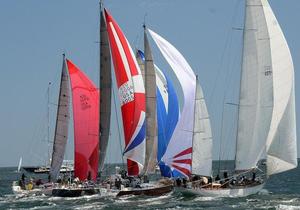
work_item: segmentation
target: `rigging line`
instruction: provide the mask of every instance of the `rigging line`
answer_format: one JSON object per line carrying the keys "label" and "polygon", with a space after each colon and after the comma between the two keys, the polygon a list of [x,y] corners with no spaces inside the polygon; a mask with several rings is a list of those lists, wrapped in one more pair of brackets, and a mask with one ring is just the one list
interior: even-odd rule
{"label": "rigging line", "polygon": [[[230,66],[228,67],[232,70],[229,73],[229,80],[226,82],[228,85],[226,89],[228,89],[228,88],[231,83],[234,84],[233,79],[235,77],[231,76],[234,74],[234,70],[237,69],[238,69],[239,72],[239,57],[241,57],[237,54],[236,54],[232,62],[232,66]],[[230,137],[230,132],[231,130],[233,134],[235,129],[234,128],[236,124],[237,123],[233,122],[228,131],[227,136],[226,133],[224,138],[227,148],[227,150],[225,147],[225,159],[228,159],[229,157],[229,153],[232,152],[228,149],[228,145],[230,145],[230,141],[229,143]],[[229,91],[228,91],[226,92],[225,93],[225,98],[229,97]],[[235,88],[231,88],[232,92],[231,94],[234,95],[234,92]],[[233,104],[233,103],[229,105],[235,105],[236,108],[236,104]],[[228,104],[227,102],[226,104]]]}
{"label": "rigging line", "polygon": [[[222,52],[220,65],[219,66],[217,70],[216,76],[215,77],[216,79],[214,81],[212,90],[208,98],[208,102],[211,103],[216,89],[216,87],[218,83],[219,77],[222,69],[222,65],[224,61],[229,39],[233,29],[232,27],[227,27],[229,28],[229,29],[227,33],[225,44],[225,46]],[[233,13],[230,25],[231,26],[235,23],[234,22],[236,19],[238,8],[240,4],[240,2],[241,1],[237,0],[235,5],[234,10],[235,12]]]}
{"label": "rigging line", "polygon": [[[221,158],[221,154],[223,139],[224,120],[224,107],[226,95],[226,89],[225,87],[224,91],[222,103],[222,108],[221,123],[221,127],[220,140],[219,147],[218,174],[220,171]],[[221,63],[219,70],[217,71],[220,72],[222,64],[224,63],[225,53],[227,50],[228,49],[231,53],[233,35],[232,30],[232,28],[228,31],[226,43],[222,56]],[[231,24],[232,26],[235,21],[237,17],[237,15],[238,7],[240,3],[238,0],[235,5],[234,11],[235,11],[232,17]],[[211,95],[209,100],[211,102],[216,86],[217,81],[219,77],[215,80],[214,88],[213,86],[213,91]],[[227,81],[228,80],[228,76],[227,74],[225,81]],[[229,67],[229,62],[227,65],[227,70]],[[219,72],[218,75],[220,75]],[[227,86],[228,88],[228,83]]]}

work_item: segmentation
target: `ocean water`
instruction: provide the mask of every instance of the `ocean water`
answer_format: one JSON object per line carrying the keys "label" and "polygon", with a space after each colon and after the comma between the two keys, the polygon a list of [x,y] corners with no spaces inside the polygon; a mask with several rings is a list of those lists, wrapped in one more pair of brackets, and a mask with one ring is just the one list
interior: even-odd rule
{"label": "ocean water", "polygon": [[139,197],[133,196],[117,198],[110,196],[101,196],[97,195],[91,196],[86,196],[78,198],[61,198],[41,196],[21,197],[16,197],[11,190],[11,185],[14,180],[18,180],[21,175],[15,172],[16,168],[0,168],[0,209],[79,209],[146,209],[220,209],[224,210],[229,209],[272,209],[285,210],[300,209],[300,169],[299,167],[286,173],[284,173],[272,176],[268,181],[265,187],[265,189],[258,194],[243,198],[220,198],[204,197],[189,195],[185,195],[179,192],[175,192],[159,197]]}

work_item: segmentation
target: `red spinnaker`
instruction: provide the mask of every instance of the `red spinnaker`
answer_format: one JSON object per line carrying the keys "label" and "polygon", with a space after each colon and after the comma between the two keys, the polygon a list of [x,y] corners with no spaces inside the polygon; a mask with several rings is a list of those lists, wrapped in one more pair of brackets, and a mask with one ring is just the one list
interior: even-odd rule
{"label": "red spinnaker", "polygon": [[118,88],[121,106],[123,124],[125,139],[125,150],[124,155],[127,159],[128,175],[137,175],[140,173],[144,163],[145,153],[145,130],[143,125],[145,120],[145,93],[143,79],[138,65],[131,48],[127,40],[119,26],[106,9],[105,12],[105,16],[107,24],[107,28],[111,51]]}
{"label": "red spinnaker", "polygon": [[69,60],[67,60],[68,71],[69,71],[72,90],[73,116],[74,124],[75,156],[75,160],[74,175],[81,180],[89,179],[96,180],[98,170],[99,148],[99,94],[98,90],[91,80],[77,67]]}

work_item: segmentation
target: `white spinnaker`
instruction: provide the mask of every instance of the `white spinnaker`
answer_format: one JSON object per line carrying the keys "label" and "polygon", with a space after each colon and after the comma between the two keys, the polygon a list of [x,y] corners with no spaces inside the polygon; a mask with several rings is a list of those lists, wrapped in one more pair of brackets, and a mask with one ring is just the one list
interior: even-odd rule
{"label": "white spinnaker", "polygon": [[197,78],[196,91],[195,106],[194,127],[193,142],[192,165],[192,174],[195,174],[207,176],[211,176],[212,170],[212,137],[210,121],[208,112],[205,101],[203,92],[198,80]]}
{"label": "white spinnaker", "polygon": [[261,0],[247,0],[246,3],[244,34],[244,40],[242,64],[241,80],[239,106],[239,112],[236,153],[236,170],[245,170],[255,168],[258,161],[264,157],[266,149],[266,141],[268,134],[272,115],[273,101],[273,92],[272,65],[269,35]]}
{"label": "white spinnaker", "polygon": [[270,44],[272,57],[273,77],[274,104],[271,123],[267,141],[267,167],[269,175],[282,172],[297,167],[297,146],[295,112],[295,103],[294,80],[294,70],[293,63],[289,48],[282,31],[272,10],[267,0],[262,0],[263,7],[268,27],[270,38]]}
{"label": "white spinnaker", "polygon": [[71,110],[69,109],[70,103],[70,97],[69,78],[65,61],[64,57],[63,64],[61,78],[59,98],[58,101],[58,108],[57,113],[55,133],[54,137],[53,150],[52,154],[51,163],[50,174],[51,180],[56,180],[59,174],[61,166],[63,162],[66,147],[68,136],[68,130],[70,115],[69,111]]}
{"label": "white spinnaker", "polygon": [[166,151],[162,159],[162,161],[171,167],[176,169],[180,168],[184,169],[183,174],[188,175],[184,172],[188,171],[191,172],[191,165],[187,163],[180,163],[181,158],[185,158],[181,160],[191,159],[191,153],[188,153],[179,157],[176,155],[181,155],[182,152],[188,150],[192,148],[193,131],[194,123],[192,119],[194,119],[195,91],[196,93],[196,77],[192,69],[180,52],[176,48],[163,38],[151,30],[147,29],[155,42],[166,60],[169,64],[173,70],[181,86],[183,93],[183,106],[182,111],[180,117]]}

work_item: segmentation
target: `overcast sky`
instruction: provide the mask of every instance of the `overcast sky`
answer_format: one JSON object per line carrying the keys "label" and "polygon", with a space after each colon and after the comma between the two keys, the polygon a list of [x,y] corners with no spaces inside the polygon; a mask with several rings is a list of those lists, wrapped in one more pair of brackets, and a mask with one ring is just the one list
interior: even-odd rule
{"label": "overcast sky", "polygon": [[[24,165],[43,164],[47,159],[47,93],[48,81],[52,82],[50,89],[50,139],[52,140],[54,123],[59,80],[62,63],[62,52],[66,53],[67,57],[87,73],[94,82],[98,84],[99,60],[99,5],[97,0],[0,0],[0,94],[1,98],[0,109],[0,166],[15,166],[22,155]],[[234,29],[243,27],[244,0],[110,0],[105,0],[105,7],[109,10],[124,32],[133,47],[142,48],[142,24],[145,19],[148,26],[176,46],[185,57],[199,77],[206,98],[212,125],[214,141],[214,158],[218,159],[221,150],[221,158],[233,158],[233,153],[235,149],[236,107],[222,104],[230,102],[237,103],[239,77],[241,61],[242,31]],[[270,0],[270,3],[285,34],[291,50],[294,61],[296,76],[296,109],[300,110],[300,91],[297,91],[300,80],[300,43],[299,38],[300,0]],[[111,162],[121,162],[120,147],[116,117],[114,113],[113,118],[111,142],[107,159]],[[154,47],[154,57],[156,64],[163,68],[169,68]],[[72,143],[74,135],[70,135],[66,158],[73,159]],[[221,122],[224,106],[224,125],[222,130]],[[222,143],[220,148],[220,138]]]}

